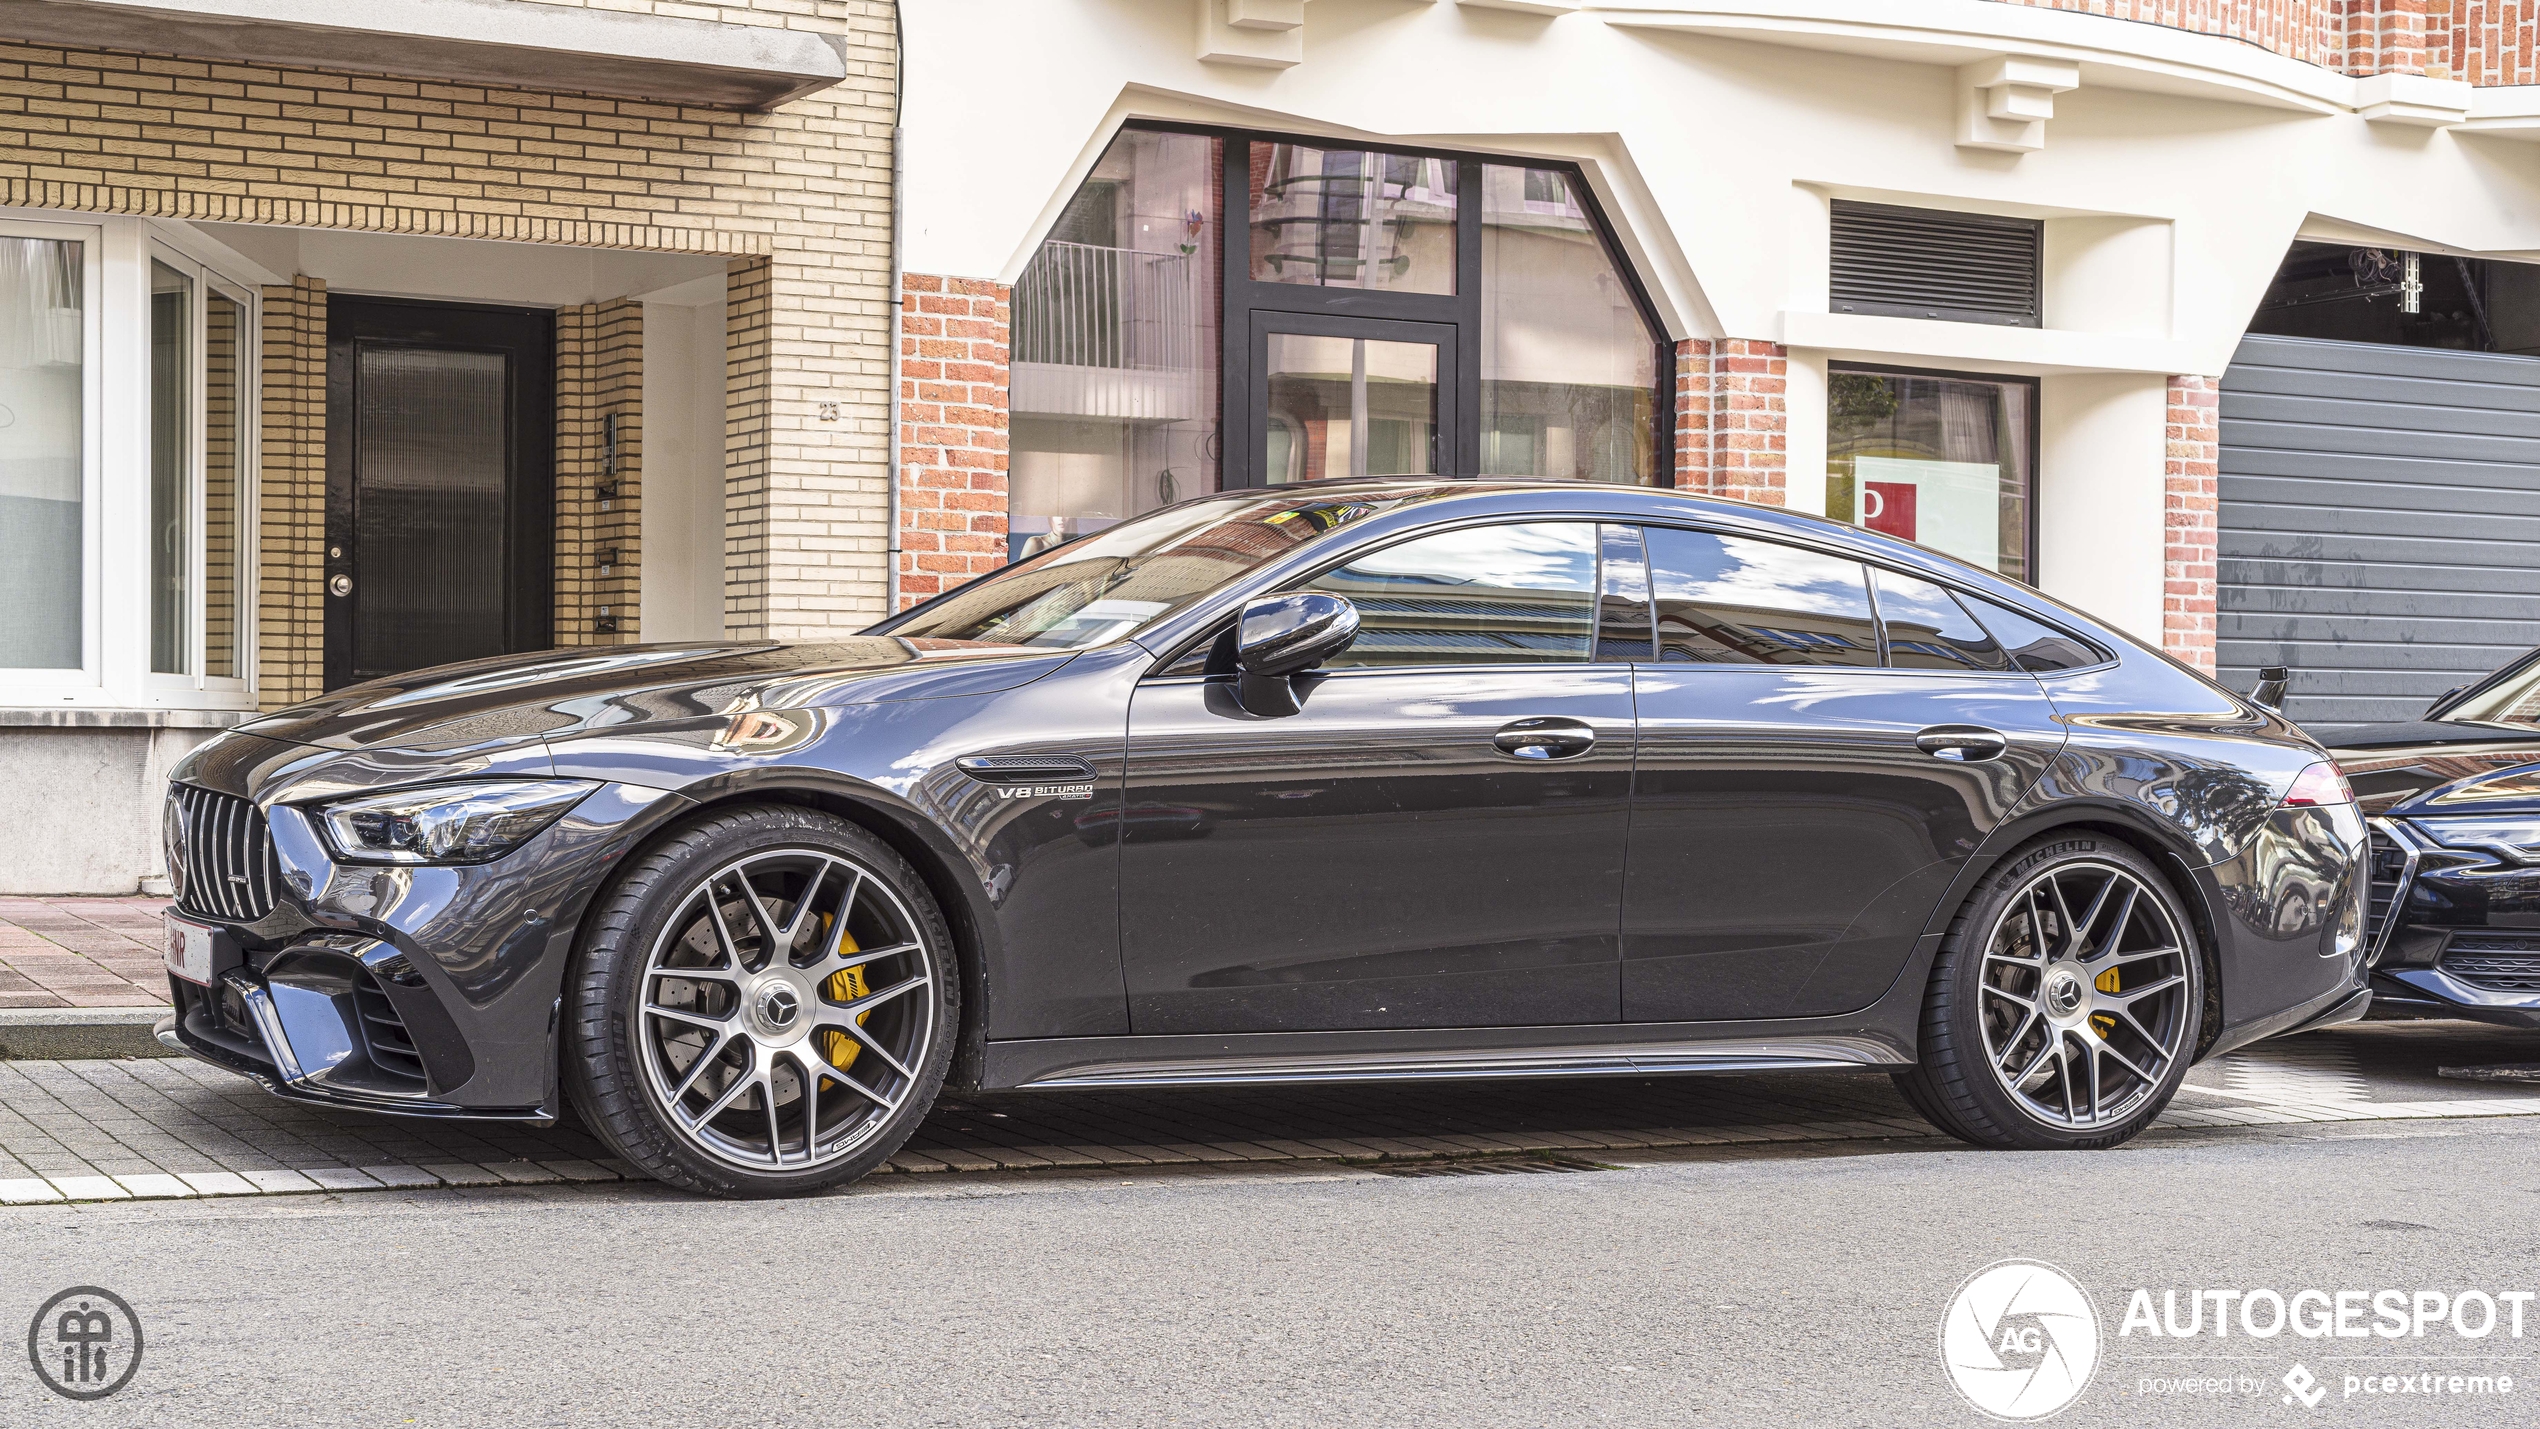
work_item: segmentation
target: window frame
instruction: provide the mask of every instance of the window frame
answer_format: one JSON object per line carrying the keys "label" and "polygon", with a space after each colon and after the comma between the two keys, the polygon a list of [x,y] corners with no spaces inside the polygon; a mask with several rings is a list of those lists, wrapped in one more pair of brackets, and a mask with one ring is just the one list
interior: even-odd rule
{"label": "window frame", "polygon": [[[155,647],[156,631],[147,626],[152,614],[145,601],[143,681],[152,693],[252,694],[256,667],[256,589],[259,501],[260,308],[255,288],[170,245],[155,232],[144,246],[144,270],[161,263],[190,280],[186,363],[192,379],[187,390],[186,451],[189,546],[187,664],[190,673],[174,674],[153,670],[147,650]],[[210,297],[216,293],[238,305],[240,311],[233,446],[238,514],[232,572],[237,676],[213,676],[207,672],[209,613],[208,441],[210,387],[207,380]],[[153,396],[144,390],[144,407]]]}
{"label": "window frame", "polygon": [[0,667],[0,701],[44,699],[62,689],[100,684],[105,650],[104,570],[106,544],[105,357],[106,308],[105,224],[24,217],[12,211],[0,212],[0,236],[82,244],[81,496],[82,500],[80,585],[81,663],[74,667]]}
{"label": "window frame", "polygon": [[[1676,488],[1674,432],[1675,344],[1643,277],[1579,162],[1392,141],[1140,119],[1124,122],[1104,146],[1128,130],[1198,135],[1221,142],[1217,267],[1220,356],[1216,491],[1254,487],[1250,464],[1252,442],[1253,328],[1255,315],[1309,315],[1451,324],[1457,329],[1454,411],[1439,414],[1448,439],[1441,443],[1440,477],[1469,478],[1479,476],[1482,435],[1482,167],[1490,165],[1557,171],[1613,264],[1654,344],[1655,370],[1651,419],[1651,489]],[[1367,150],[1452,161],[1457,171],[1455,294],[1440,295],[1260,282],[1251,277],[1249,151],[1238,147],[1256,142]]]}
{"label": "window frame", "polygon": [[[2042,384],[2038,377],[2018,374],[1912,367],[1899,365],[1830,360],[1827,366],[1827,410],[1822,416],[1829,449],[1832,435],[1831,409],[1833,377],[1844,373],[1929,378],[2026,386],[2031,393],[2025,434],[2030,460],[2021,537],[2025,551],[2026,570],[2023,576],[2002,576],[2033,587],[2041,586],[2039,546],[2039,491],[2042,486],[2041,422]],[[1855,521],[1843,523],[1865,531],[1870,529]],[[1815,478],[1823,482],[1831,473],[1819,472]]]}
{"label": "window frame", "polygon": [[[146,218],[0,206],[0,235],[83,243],[82,664],[75,668],[0,667],[0,709],[251,712],[257,707],[262,285],[281,280],[224,246],[188,228]],[[240,514],[236,564],[239,676],[204,679],[201,670],[204,550],[201,458],[191,476],[194,675],[153,673],[150,585],[152,262],[212,279],[208,288],[198,276],[193,318],[198,379],[206,308],[200,294],[215,289],[241,305],[236,437]],[[204,384],[197,380],[194,400],[199,438]]]}

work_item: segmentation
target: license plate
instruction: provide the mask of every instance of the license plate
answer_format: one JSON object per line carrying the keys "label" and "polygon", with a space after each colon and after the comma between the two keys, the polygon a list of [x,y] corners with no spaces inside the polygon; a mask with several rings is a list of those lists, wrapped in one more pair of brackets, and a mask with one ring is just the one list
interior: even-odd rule
{"label": "license plate", "polygon": [[214,930],[171,915],[165,915],[166,944],[163,957],[166,966],[172,974],[197,984],[208,986],[212,977]]}

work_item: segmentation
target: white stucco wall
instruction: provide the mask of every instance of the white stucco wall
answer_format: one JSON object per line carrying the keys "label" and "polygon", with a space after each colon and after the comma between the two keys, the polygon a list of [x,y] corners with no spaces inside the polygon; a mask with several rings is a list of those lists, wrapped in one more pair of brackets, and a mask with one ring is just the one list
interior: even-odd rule
{"label": "white stucco wall", "polygon": [[[2286,247],[2298,234],[2510,258],[2540,256],[2540,97],[2415,79],[2407,94],[2466,120],[2447,129],[2367,119],[2368,85],[2240,43],[2085,15],[1969,0],[1680,0],[1541,16],[1445,0],[1311,0],[1292,67],[1248,67],[1199,59],[1208,0],[952,0],[907,9],[905,219],[909,271],[1012,280],[1119,124],[1141,117],[1575,160],[1585,169],[1673,336],[1762,338],[1791,348],[1788,442],[1792,506],[1823,504],[1825,364],[1840,360],[2043,377],[2039,568],[2046,588],[2158,642],[2161,604],[2162,377],[2222,373]],[[1833,197],[1995,212],[2046,222],[2041,330],[1829,313],[1826,214]],[[2069,63],[2080,87],[2055,95],[2041,150],[2012,154],[1957,143],[1974,67],[2007,54]]]}

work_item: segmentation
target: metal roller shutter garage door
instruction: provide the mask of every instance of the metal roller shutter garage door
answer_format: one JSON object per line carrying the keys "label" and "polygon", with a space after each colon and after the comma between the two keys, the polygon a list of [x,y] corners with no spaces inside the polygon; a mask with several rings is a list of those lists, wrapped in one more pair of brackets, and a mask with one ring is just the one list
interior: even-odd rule
{"label": "metal roller shutter garage door", "polygon": [[2285,664],[2296,672],[2286,712],[2299,722],[2327,725],[2411,719],[2436,696],[2496,668],[2540,641],[2540,358],[2255,336],[2245,339],[2225,377],[2220,402],[2218,661],[2225,684],[2247,690],[2261,665]]}

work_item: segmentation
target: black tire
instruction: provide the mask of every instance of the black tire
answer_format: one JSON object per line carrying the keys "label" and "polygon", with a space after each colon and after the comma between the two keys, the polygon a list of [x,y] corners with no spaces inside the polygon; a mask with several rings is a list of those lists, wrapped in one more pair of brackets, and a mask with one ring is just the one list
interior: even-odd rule
{"label": "black tire", "polygon": [[[565,994],[564,1082],[586,1126],[621,1158],[655,1179],[688,1190],[738,1199],[798,1195],[852,1181],[879,1166],[915,1132],[940,1092],[959,1028],[960,977],[952,940],[939,908],[908,861],[868,832],[828,813],[785,805],[747,805],[712,810],[659,840],[633,861],[586,915]],[[734,907],[732,875],[753,878],[751,860],[798,860],[808,869],[818,857],[857,871],[861,880],[808,875],[800,898],[807,913],[824,888],[838,891],[837,923],[887,915],[913,950],[901,966],[931,968],[931,985],[916,985],[881,1013],[905,1031],[906,1077],[882,1066],[891,1049],[873,1046],[865,1081],[889,1080],[895,1105],[846,1093],[847,1076],[812,1076],[740,1036],[757,1024],[743,1008],[739,980],[722,1015],[732,1032],[697,1034],[719,1039],[687,1065],[734,1054],[779,1068],[763,1093],[744,1089],[726,1120],[764,1101],[774,1166],[746,1165],[715,1149],[713,1114],[691,1127],[673,1118],[664,1101],[680,1101],[666,1085],[676,1066],[649,1077],[645,1058],[665,1056],[662,1034],[647,1035],[638,1000],[657,951],[678,952],[694,934],[705,897]],[[823,1096],[863,1109],[865,1118],[826,1152],[819,1143]],[[814,1089],[802,1167],[783,1170],[788,1134],[777,1126],[787,1106],[802,1121],[805,1085]],[[825,1029],[806,1019],[795,1040],[820,1045]],[[831,983],[825,975],[810,980],[811,996],[826,1001]],[[761,970],[774,967],[769,938],[756,944]],[[814,943],[828,937],[829,916],[821,916],[808,933]],[[729,961],[736,976],[748,967],[736,945]],[[653,968],[654,988],[678,975]],[[709,983],[680,984],[692,999]],[[851,1066],[868,1048],[860,1044],[841,1066]],[[787,967],[804,967],[788,943]],[[790,1102],[782,1094],[785,1074],[792,1075]],[[721,980],[720,971],[700,971],[698,978]],[[710,1082],[724,1066],[702,1069]]]}
{"label": "black tire", "polygon": [[[1932,970],[1921,1017],[1919,1065],[1894,1077],[1907,1102],[1939,1129],[1970,1144],[1996,1149],[2105,1149],[2127,1141],[2149,1126],[2174,1096],[2195,1054],[2204,1010],[2206,965],[2196,926],[2168,878],[2143,854],[2120,840],[2085,831],[2048,834],[2018,849],[1984,879],[1954,918]],[[2053,894],[2087,890],[2104,877],[2113,904],[2130,884],[2137,895],[2085,925],[2083,909],[2059,918]],[[2033,985],[2018,953],[2040,948]],[[2056,1115],[2057,1094],[2070,1098],[2066,1121]],[[2175,939],[2175,955],[2163,956],[2163,939]],[[2011,1067],[2034,1068],[2025,1078]]]}

